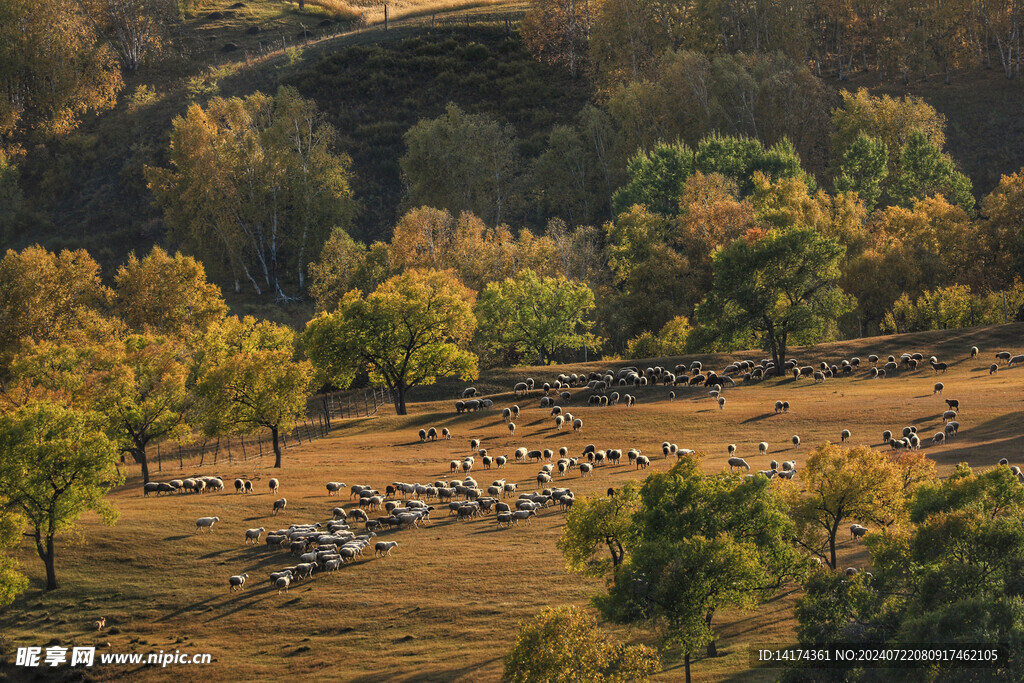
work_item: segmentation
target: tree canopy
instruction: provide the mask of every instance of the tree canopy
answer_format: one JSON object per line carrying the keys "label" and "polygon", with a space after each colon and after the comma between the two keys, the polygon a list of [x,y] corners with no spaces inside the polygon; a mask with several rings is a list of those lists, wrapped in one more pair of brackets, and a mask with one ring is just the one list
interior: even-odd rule
{"label": "tree canopy", "polygon": [[585,344],[594,345],[594,336],[589,332],[593,325],[590,313],[595,308],[594,295],[586,284],[571,282],[565,278],[543,278],[528,269],[501,282],[491,283],[481,292],[476,308],[480,338],[492,351],[511,353],[517,357],[531,360],[535,358],[542,364],[548,364],[560,351],[581,349]]}
{"label": "tree canopy", "polygon": [[406,394],[411,387],[433,384],[438,377],[455,376],[468,380],[477,377],[477,356],[466,349],[478,324],[472,310],[476,295],[457,281],[450,271],[409,270],[386,281],[367,296],[358,290],[348,291],[335,311],[321,314],[309,322],[303,337],[303,345],[321,380],[339,387],[349,387],[358,372],[366,368],[372,381],[383,383],[394,392],[396,412],[406,414]]}
{"label": "tree canopy", "polygon": [[752,233],[715,253],[713,260],[714,282],[712,292],[700,306],[698,318],[707,323],[721,335],[731,336],[753,333],[773,356],[777,374],[784,374],[786,351],[791,339],[799,340],[803,343],[815,343],[826,333],[837,318],[852,308],[850,299],[839,287],[840,265],[845,249],[833,239],[824,237],[811,228],[797,227],[773,230],[765,234]]}
{"label": "tree canopy", "polygon": [[123,480],[116,468],[118,453],[116,445],[106,437],[96,415],[45,402],[32,402],[12,412],[0,416],[0,505],[5,512],[17,515],[16,521],[24,524],[46,569],[46,589],[51,590],[58,588],[55,566],[55,537],[72,527],[80,515],[87,511],[96,511],[108,525],[115,521],[118,513],[104,500],[105,493]]}

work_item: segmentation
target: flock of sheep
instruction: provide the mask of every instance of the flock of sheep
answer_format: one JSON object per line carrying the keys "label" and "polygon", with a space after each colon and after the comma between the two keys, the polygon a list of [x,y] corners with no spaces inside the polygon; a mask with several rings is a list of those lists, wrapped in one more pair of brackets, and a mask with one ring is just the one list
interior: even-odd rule
{"label": "flock of sheep", "polygon": [[[398,546],[397,540],[376,540],[378,535],[428,525],[437,506],[447,506],[449,516],[465,522],[493,513],[499,529],[532,522],[533,517],[549,506],[569,510],[575,498],[571,489],[550,486],[555,477],[564,478],[577,471],[580,478],[592,477],[600,467],[628,465],[637,470],[649,468],[652,460],[638,448],[598,448],[592,443],[573,456],[565,445],[556,450],[519,447],[510,453],[492,454],[473,437],[468,456],[448,461],[449,474],[461,477],[424,484],[395,481],[385,486],[384,493],[370,486],[331,481],[325,484],[327,496],[340,496],[346,487],[358,503],[355,508],[334,507],[328,521],[297,523],[269,532],[263,527],[245,530],[244,544],[256,546],[264,536],[267,547],[286,551],[298,561],[270,574],[270,583],[280,592],[316,573],[332,573],[362,557],[364,550],[372,544],[377,558],[387,558]],[[531,391],[541,390],[540,407],[549,410],[556,432],[570,425],[578,435],[584,422],[563,407],[576,397],[571,389],[590,389],[588,404],[594,406],[635,405],[636,397],[613,390],[617,387],[672,386],[668,399],[675,400],[675,387],[701,385],[724,410],[724,389],[742,382],[757,382],[774,373],[774,364],[769,358],[756,362],[747,359],[730,363],[720,373],[703,367],[701,361],[676,365],[673,372],[664,367],[625,367],[620,370],[560,375],[538,386],[532,378],[513,386],[514,399],[526,398]],[[881,358],[870,354],[865,364],[858,358],[843,360],[837,365],[821,362],[815,366],[788,359],[784,370],[796,380],[810,376],[816,383],[858,372],[862,365],[870,364],[867,376],[881,378],[919,369],[925,358],[921,353]],[[914,425],[882,433],[882,441],[894,450],[917,450],[929,439],[934,446],[954,438],[959,430],[960,402],[955,399],[944,399],[948,409],[943,413],[944,427],[927,440]],[[510,463],[540,463],[535,479],[539,490],[518,495],[516,483],[503,478],[483,487],[469,474],[476,468],[503,470]],[[145,484],[143,493],[201,493],[225,490],[223,478],[207,476]],[[797,460],[771,461],[769,467],[754,474],[746,460],[738,455],[736,443],[726,445],[728,469],[741,469],[749,476],[790,479],[797,475]],[[494,407],[494,400],[477,397],[478,390],[470,386],[456,404],[457,414]],[[522,408],[516,404],[503,408],[500,416],[510,437],[514,439]],[[419,443],[452,439],[449,428],[426,427],[418,430]],[[680,458],[695,452],[666,441],[662,445],[662,456]],[[214,516],[197,519],[196,532],[211,532],[221,518]],[[243,590],[249,575],[245,572],[228,578],[230,591]],[[1009,367],[1024,363],[1024,356],[1001,352],[995,356]],[[236,478],[233,486],[239,495],[253,492],[252,481]],[[944,372],[948,366],[933,356],[927,360],[934,372]],[[862,538],[869,529],[856,523],[851,526],[851,538]],[[287,510],[287,499],[274,500],[271,511],[274,515]],[[774,413],[789,413],[790,401],[780,400],[774,404]],[[765,441],[758,444],[758,455],[767,457],[770,445]],[[849,428],[838,432],[841,443],[853,438]],[[276,478],[268,482],[270,493],[278,494],[279,482]],[[793,451],[801,447],[800,435],[791,436]],[[940,395],[945,387],[939,381],[932,392]],[[971,358],[980,357],[977,347],[971,348]],[[1024,472],[1014,471],[1024,481]]]}

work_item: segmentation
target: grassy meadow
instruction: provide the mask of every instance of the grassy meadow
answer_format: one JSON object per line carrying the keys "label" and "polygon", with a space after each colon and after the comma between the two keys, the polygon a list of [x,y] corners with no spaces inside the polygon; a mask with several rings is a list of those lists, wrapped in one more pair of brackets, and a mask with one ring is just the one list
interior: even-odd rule
{"label": "grassy meadow", "polygon": [[[851,429],[853,444],[880,445],[882,431],[916,424],[942,474],[961,461],[987,468],[1004,456],[1020,465],[1024,447],[1024,366],[988,373],[996,351],[1024,352],[1024,324],[854,340],[790,353],[805,363],[919,351],[950,363],[949,371],[937,374],[929,367],[882,380],[868,378],[864,363],[855,375],[825,381],[774,379],[725,389],[727,404],[721,410],[703,388],[678,388],[673,402],[666,387],[642,387],[636,407],[587,407],[588,390],[576,390],[566,407],[585,422],[582,434],[555,430],[548,410],[538,408],[539,391],[519,400],[508,391],[515,381],[531,375],[539,382],[583,366],[506,369],[473,383],[496,401],[493,410],[456,416],[452,404],[463,383],[446,382],[413,393],[410,415],[337,420],[330,437],[286,450],[282,470],[271,470],[271,457],[179,470],[165,462],[161,480],[199,474],[223,476],[229,487],[222,493],[144,498],[137,468],[130,468],[127,483],[109,496],[122,515],[115,527],[103,526],[94,515],[84,518],[75,536],[61,538],[56,562],[60,589],[44,595],[41,563],[26,543],[16,555],[32,578],[31,588],[0,614],[0,659],[10,660],[17,645],[100,645],[100,651],[212,652],[213,665],[159,667],[95,666],[88,674],[98,680],[183,680],[315,678],[351,681],[495,681],[501,678],[503,656],[513,641],[517,622],[550,605],[585,604],[601,582],[566,573],[556,545],[566,515],[547,508],[529,525],[497,530],[493,515],[465,522],[454,521],[440,503],[428,527],[379,534],[400,544],[390,559],[366,557],[332,575],[316,576],[280,594],[268,585],[267,574],[294,563],[287,552],[243,545],[244,529],[326,521],[335,505],[355,506],[346,493],[340,499],[326,495],[325,481],[369,484],[381,490],[392,481],[425,483],[448,478],[448,461],[470,455],[469,438],[479,438],[492,455],[511,454],[516,447],[568,449],[575,455],[592,442],[599,448],[639,448],[653,457],[652,471],[666,470],[674,462],[660,457],[664,440],[704,452],[707,472],[725,469],[726,445],[733,442],[754,470],[766,468],[770,459],[803,461],[817,444],[838,440],[841,429]],[[694,675],[701,681],[775,680],[779,671],[750,669],[749,650],[795,643],[792,608],[800,590],[794,587],[750,613],[726,612],[717,617],[720,657],[694,661]],[[554,483],[593,496],[643,474],[625,465],[599,467],[594,478],[580,479],[577,472]],[[512,462],[501,471],[477,465],[472,474],[483,486],[500,477],[518,483],[521,492],[534,490],[538,465]],[[960,435],[944,446],[932,446],[928,437],[943,426],[944,397],[961,400]],[[864,566],[864,546],[841,535],[840,566]],[[273,517],[267,479],[278,476],[288,509]],[[416,430],[425,426],[449,427],[452,440],[420,444]],[[499,411],[514,402],[524,408],[511,439]],[[195,518],[216,515],[222,519],[210,535],[193,534]],[[683,666],[668,653],[660,680],[680,680]],[[249,572],[244,592],[229,593],[227,576]],[[255,494],[234,494],[232,478],[253,478]],[[622,637],[654,643],[656,634],[622,630]],[[624,361],[588,364],[589,369],[656,362]],[[706,366],[721,369],[728,357],[701,357]],[[789,414],[774,414],[775,400],[789,400]],[[105,615],[108,628],[97,633],[90,624]],[[757,442],[771,443],[768,456],[757,455]],[[946,385],[942,396],[932,393],[937,379]],[[981,347],[981,358],[969,359],[971,345]],[[728,358],[761,358],[757,350]],[[802,436],[798,451],[789,442],[793,433]],[[659,359],[671,367],[682,359]]]}

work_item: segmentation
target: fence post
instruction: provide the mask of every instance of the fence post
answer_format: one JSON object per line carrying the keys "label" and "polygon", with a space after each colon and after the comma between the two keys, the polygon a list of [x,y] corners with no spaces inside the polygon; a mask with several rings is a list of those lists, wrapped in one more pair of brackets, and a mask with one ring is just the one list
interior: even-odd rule
{"label": "fence post", "polygon": [[389,29],[389,24],[388,5],[384,3],[384,30],[387,32]]}

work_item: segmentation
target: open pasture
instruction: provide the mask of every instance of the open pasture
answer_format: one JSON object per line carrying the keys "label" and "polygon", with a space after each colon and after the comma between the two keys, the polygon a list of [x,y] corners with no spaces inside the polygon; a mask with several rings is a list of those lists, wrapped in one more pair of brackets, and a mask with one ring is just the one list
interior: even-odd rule
{"label": "open pasture", "polygon": [[[60,590],[42,594],[41,564],[25,543],[18,556],[34,585],[0,616],[7,652],[19,645],[102,644],[101,651],[211,652],[216,663],[205,667],[174,666],[172,675],[183,680],[318,678],[353,681],[493,681],[501,678],[501,659],[513,641],[517,622],[552,604],[584,604],[601,583],[566,573],[556,544],[566,514],[553,506],[528,523],[498,530],[493,513],[464,522],[448,516],[447,504],[433,502],[432,523],[421,528],[380,532],[378,539],[399,542],[391,558],[374,559],[372,545],[355,564],[295,584],[281,594],[268,583],[267,574],[297,563],[286,551],[244,544],[245,529],[329,521],[334,506],[356,507],[346,487],[340,497],[327,495],[326,481],[371,485],[382,492],[392,481],[429,483],[450,477],[449,462],[471,455],[470,439],[479,439],[490,455],[510,457],[504,469],[486,469],[478,456],[471,474],[484,488],[499,477],[518,484],[519,492],[537,491],[538,462],[515,462],[515,448],[567,450],[577,457],[587,444],[624,450],[619,466],[598,466],[593,477],[554,475],[551,485],[569,487],[577,495],[605,495],[605,490],[646,474],[626,462],[625,450],[639,447],[652,461],[650,471],[665,471],[675,459],[662,457],[662,441],[703,452],[707,471],[725,470],[730,442],[755,471],[768,468],[769,461],[797,460],[797,472],[811,449],[850,430],[850,443],[882,447],[882,431],[915,425],[924,439],[924,450],[945,474],[959,461],[987,468],[1004,456],[1013,464],[1024,464],[1024,365],[988,373],[997,351],[1024,352],[1024,323],[990,328],[858,340],[789,353],[809,366],[859,356],[863,364],[853,375],[816,383],[811,379],[776,378],[724,388],[724,409],[701,387],[675,388],[660,386],[614,388],[638,396],[636,406],[588,407],[589,389],[574,389],[571,401],[558,403],[583,421],[582,433],[556,429],[548,408],[538,408],[541,390],[514,399],[511,386],[529,375],[539,384],[585,366],[519,369],[486,376],[473,384],[495,402],[492,409],[456,416],[453,405],[464,384],[444,383],[413,393],[410,416],[381,416],[336,422],[331,437],[286,450],[283,469],[273,471],[271,457],[180,471],[164,466],[161,481],[199,474],[223,476],[227,488],[219,494],[144,496],[136,468],[130,470],[128,483],[109,496],[122,515],[115,527],[105,527],[92,515],[80,524],[79,545],[62,542],[56,561]],[[751,613],[726,612],[718,619],[720,658],[695,660],[694,673],[702,680],[773,680],[778,672],[749,670],[748,649],[793,643],[795,588]],[[929,365],[882,379],[868,379],[868,354],[899,356],[904,351],[935,355],[950,366],[937,374]],[[719,371],[732,359],[764,357],[757,351],[717,357],[590,363],[586,369],[675,364],[696,359]],[[931,445],[930,436],[944,427],[945,398],[960,400],[959,435],[943,445]],[[98,680],[168,676],[159,668],[112,666],[90,670]],[[839,564],[854,567],[865,559],[861,543],[843,538]],[[452,439],[421,443],[417,431],[430,426],[452,430]],[[501,409],[516,403],[522,409],[513,438],[501,418]],[[211,533],[194,533],[196,518],[219,516]],[[660,680],[679,680],[682,666],[669,658]],[[234,493],[235,477],[253,479],[253,494]],[[227,577],[248,572],[243,591],[230,592]],[[270,512],[274,499],[287,497],[287,509],[275,516]],[[653,642],[653,634],[622,631],[624,637]],[[267,490],[270,477],[280,478],[280,494]],[[775,413],[776,400],[790,401],[788,413]],[[106,616],[107,630],[95,632],[92,621]],[[980,358],[968,357],[971,345],[980,346]],[[761,440],[770,443],[767,455],[757,453]],[[932,391],[936,380],[946,385],[941,396]]]}

